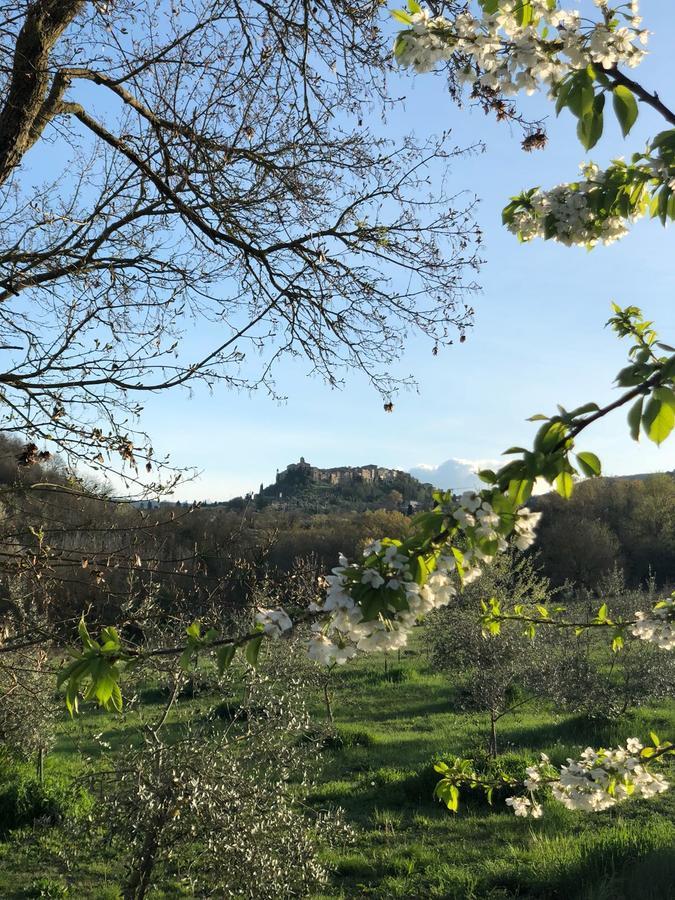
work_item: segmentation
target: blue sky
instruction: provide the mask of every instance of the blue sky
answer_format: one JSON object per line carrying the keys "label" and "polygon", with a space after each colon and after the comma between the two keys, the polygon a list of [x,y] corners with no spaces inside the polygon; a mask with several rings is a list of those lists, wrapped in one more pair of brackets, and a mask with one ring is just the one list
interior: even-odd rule
{"label": "blue sky", "polygon": [[[302,361],[286,361],[277,371],[278,388],[289,400],[279,405],[264,394],[238,394],[219,388],[212,395],[204,388],[154,397],[146,405],[144,424],[159,451],[169,451],[174,465],[196,467],[202,475],[174,492],[179,499],[224,499],[273,481],[276,469],[303,456],[320,467],[373,463],[406,469],[422,464],[433,467],[452,459],[471,461],[495,460],[507,446],[531,443],[534,426],[524,420],[535,412],[553,412],[557,402],[570,408],[592,399],[601,404],[615,398],[611,379],[625,363],[626,348],[605,328],[610,302],[639,305],[654,322],[665,340],[675,341],[675,305],[673,301],[673,232],[652,221],[639,223],[624,241],[590,252],[539,242],[521,246],[500,225],[501,210],[511,195],[527,187],[573,180],[584,158],[603,165],[616,155],[629,154],[666,125],[645,108],[631,136],[624,142],[615,122],[607,115],[606,135],[588,155],[576,139],[573,120],[566,112],[556,121],[551,105],[541,97],[527,99],[523,108],[532,117],[547,115],[548,149],[528,155],[521,150],[518,133],[485,117],[478,109],[457,110],[447,95],[442,77],[405,75],[392,79],[391,94],[407,98],[389,115],[387,129],[393,137],[414,129],[421,137],[436,129],[451,128],[457,145],[486,142],[486,153],[457,160],[452,166],[451,187],[481,198],[477,216],[484,233],[482,291],[475,299],[475,325],[466,341],[432,356],[429,344],[411,338],[395,374],[415,374],[419,389],[397,396],[393,414],[384,414],[380,397],[361,376],[349,377],[341,392],[307,376]],[[597,451],[608,475],[675,469],[675,439],[659,447],[631,441],[622,411],[589,429],[579,448]],[[648,60],[635,72],[639,80],[675,104],[670,67],[673,43],[672,18],[663,4],[642,3],[645,26],[653,30]]]}

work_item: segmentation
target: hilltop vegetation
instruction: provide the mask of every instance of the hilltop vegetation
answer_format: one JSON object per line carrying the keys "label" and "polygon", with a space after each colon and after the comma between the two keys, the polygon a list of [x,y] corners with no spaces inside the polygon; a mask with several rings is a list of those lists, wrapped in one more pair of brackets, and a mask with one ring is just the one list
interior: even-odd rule
{"label": "hilltop vegetation", "polygon": [[[364,477],[359,469],[328,470],[326,474],[335,473],[335,481],[313,477],[313,472],[323,472],[312,468],[291,467],[278,475],[276,483],[265,486],[261,484],[259,492],[252,498],[236,498],[224,504],[227,508],[240,510],[251,504],[258,510],[269,508],[284,511],[301,510],[308,514],[341,511],[359,512],[375,509],[392,509],[410,514],[431,505],[433,488],[431,484],[423,484],[410,474],[397,470],[386,470],[386,477]],[[365,469],[377,472],[377,467],[372,466]]]}

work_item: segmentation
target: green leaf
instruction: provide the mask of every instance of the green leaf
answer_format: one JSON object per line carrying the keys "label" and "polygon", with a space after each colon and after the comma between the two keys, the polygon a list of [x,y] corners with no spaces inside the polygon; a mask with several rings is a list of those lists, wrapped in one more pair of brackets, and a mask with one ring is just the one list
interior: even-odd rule
{"label": "green leaf", "polygon": [[415,566],[416,570],[415,575],[415,580],[417,584],[421,586],[425,584],[430,574],[427,564],[423,556],[417,556],[415,560]]}
{"label": "green leaf", "polygon": [[564,441],[567,435],[567,429],[563,423],[559,421],[554,421],[542,426],[535,437],[534,445],[534,449],[544,453],[548,453],[552,451],[560,444]]}
{"label": "green leaf", "polygon": [[586,116],[591,115],[593,110],[594,96],[593,84],[586,71],[573,75],[572,84],[566,98],[565,104],[576,117],[581,120]]}
{"label": "green leaf", "polygon": [[100,634],[100,640],[102,643],[101,651],[108,652],[113,648],[119,648],[121,644],[119,633],[114,626],[107,626],[102,628]]}
{"label": "green leaf", "polygon": [[442,779],[436,786],[434,790],[435,796],[445,804],[450,811],[457,812],[459,799],[459,791],[457,787],[447,779]]}
{"label": "green leaf", "polygon": [[645,431],[650,440],[659,445],[668,437],[675,426],[675,407],[658,396],[656,390],[647,403],[642,419]]}
{"label": "green leaf", "polygon": [[653,395],[663,403],[675,409],[675,391],[667,387],[659,387],[654,390]]}
{"label": "green leaf", "polygon": [[639,385],[649,378],[652,372],[652,369],[642,364],[632,364],[620,370],[615,380],[620,387],[631,387]]}
{"label": "green leaf", "polygon": [[534,15],[534,11],[531,0],[521,0],[520,4],[516,6],[515,10],[516,20],[521,27],[526,27],[532,22]]}
{"label": "green leaf", "polygon": [[253,638],[246,644],[245,653],[246,660],[251,666],[256,668],[260,649],[264,635],[260,635]]}
{"label": "green leaf", "polygon": [[497,480],[496,473],[492,470],[487,469],[481,470],[477,473],[478,478],[482,481],[488,484],[495,484]]}
{"label": "green leaf", "polygon": [[411,13],[416,14],[420,13],[422,11],[422,7],[414,0],[408,0],[408,6]]}
{"label": "green leaf", "polygon": [[577,454],[577,461],[584,474],[589,477],[597,477],[601,475],[601,461],[594,453],[585,451]]}
{"label": "green leaf", "polygon": [[479,0],[480,5],[484,12],[489,15],[495,14],[498,10],[499,6],[499,0]]}
{"label": "green leaf", "polygon": [[563,108],[568,105],[569,96],[574,85],[574,81],[573,77],[567,77],[557,84],[555,89],[556,95],[556,114],[559,115]]}
{"label": "green leaf", "polygon": [[665,148],[675,152],[675,128],[660,132],[652,141],[651,146],[651,150]]}
{"label": "green leaf", "polygon": [[406,48],[406,42],[402,35],[403,34],[398,34],[395,39],[393,49],[394,57],[397,58],[401,56]]}
{"label": "green leaf", "polygon": [[621,128],[624,138],[628,135],[638,117],[638,104],[632,92],[626,87],[622,85],[618,85],[613,90],[613,107]]}
{"label": "green leaf", "polygon": [[410,25],[414,24],[412,19],[410,15],[403,10],[392,10],[391,13],[392,17],[404,24]]}
{"label": "green leaf", "polygon": [[660,740],[656,733],[654,731],[650,731],[650,738],[652,741],[655,747],[659,747],[660,745]]}
{"label": "green leaf", "polygon": [[198,640],[200,639],[201,630],[201,626],[199,622],[195,621],[188,626],[186,630],[187,635],[191,638]]}
{"label": "green leaf", "polygon": [[83,644],[86,649],[91,649],[99,647],[90,636],[83,615],[78,624],[78,633]]}
{"label": "green leaf", "polygon": [[232,662],[236,653],[236,645],[230,644],[219,648],[217,655],[218,674],[222,675],[224,671]]}
{"label": "green leaf", "polygon": [[123,704],[122,695],[119,685],[116,681],[114,683],[110,700],[110,703],[117,712],[121,712]]}
{"label": "green leaf", "polygon": [[573,491],[574,485],[572,477],[570,473],[564,471],[559,474],[555,480],[555,488],[559,495],[565,499],[569,499],[571,496]]}
{"label": "green leaf", "polygon": [[597,412],[601,409],[597,404],[593,402],[589,402],[573,410],[569,413],[570,418],[575,419],[586,415],[592,413]]}
{"label": "green leaf", "polygon": [[452,546],[451,549],[460,578],[463,578],[464,566],[464,556],[460,549],[456,547]]}
{"label": "green leaf", "polygon": [[644,398],[640,397],[628,412],[628,422],[632,439],[639,442],[640,427],[642,416]]}
{"label": "green leaf", "polygon": [[449,800],[445,802],[447,802],[447,806],[451,811],[456,812],[458,811],[459,799],[459,789],[454,785],[450,785]]}
{"label": "green leaf", "polygon": [[604,126],[603,111],[605,99],[603,94],[599,94],[594,97],[591,112],[584,114],[578,123],[577,132],[579,139],[586,150],[592,149],[598,142],[603,132]]}
{"label": "green leaf", "polygon": [[508,493],[515,506],[520,506],[530,498],[534,484],[533,479],[521,479],[519,480],[512,480],[509,482]]}

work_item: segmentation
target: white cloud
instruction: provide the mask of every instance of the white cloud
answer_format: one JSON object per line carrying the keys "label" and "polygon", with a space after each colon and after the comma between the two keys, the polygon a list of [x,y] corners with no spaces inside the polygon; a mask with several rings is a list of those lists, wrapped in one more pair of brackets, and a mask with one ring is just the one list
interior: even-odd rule
{"label": "white cloud", "polygon": [[500,467],[504,461],[486,459],[474,460],[451,458],[437,465],[422,463],[409,469],[409,473],[423,482],[431,482],[435,487],[445,490],[451,489],[455,491],[474,490],[483,485],[475,474],[482,469]]}

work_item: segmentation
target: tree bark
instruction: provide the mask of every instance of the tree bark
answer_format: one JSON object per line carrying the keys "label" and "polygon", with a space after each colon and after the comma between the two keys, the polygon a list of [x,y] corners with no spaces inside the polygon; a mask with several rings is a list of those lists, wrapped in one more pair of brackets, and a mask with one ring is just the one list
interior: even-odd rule
{"label": "tree bark", "polygon": [[27,150],[38,140],[45,126],[55,113],[67,83],[55,80],[50,91],[51,75],[49,65],[49,54],[62,33],[84,7],[86,0],[36,0],[28,9],[24,23],[18,35],[9,86],[4,104],[0,110],[0,184],[4,183],[14,168],[18,166]]}

